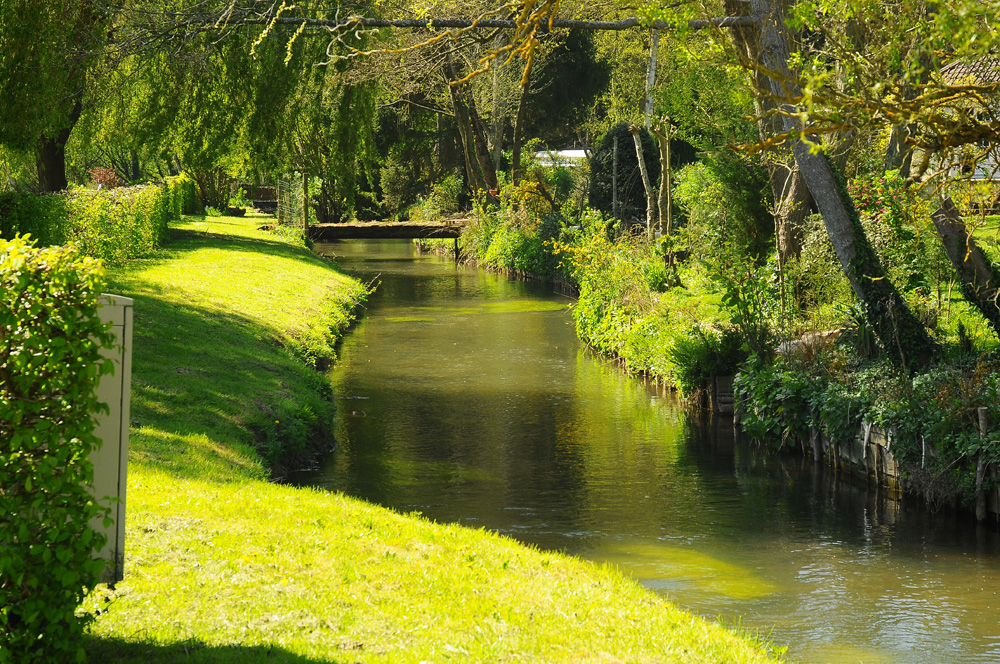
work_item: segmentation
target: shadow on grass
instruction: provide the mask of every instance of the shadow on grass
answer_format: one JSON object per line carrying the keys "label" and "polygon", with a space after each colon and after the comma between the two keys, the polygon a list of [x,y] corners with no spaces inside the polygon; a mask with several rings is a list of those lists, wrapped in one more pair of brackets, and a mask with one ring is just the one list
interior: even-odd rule
{"label": "shadow on grass", "polygon": [[285,440],[291,432],[284,427],[302,424],[299,412],[308,408],[321,426],[313,435],[326,435],[329,431],[335,407],[329,402],[330,390],[323,376],[283,347],[274,332],[245,317],[208,308],[171,302],[151,294],[136,293],[132,390],[132,452],[138,460],[181,477],[223,478],[242,468],[258,474],[247,466],[249,450],[266,440]]}
{"label": "shadow on grass", "polygon": [[[253,254],[263,254],[310,262],[322,263],[343,274],[339,265],[328,259],[308,251],[303,246],[292,244],[279,238],[251,237],[245,235],[220,233],[207,230],[198,230],[171,226],[168,230],[168,239],[154,256],[134,260],[136,264],[157,265],[170,261],[188,252],[196,251],[208,247],[224,248],[229,251]],[[248,225],[213,221],[212,226],[228,225],[246,231]],[[260,222],[267,222],[268,218],[261,218]],[[183,223],[193,223],[190,218]]]}
{"label": "shadow on grass", "polygon": [[[334,664],[357,661],[347,653],[343,658],[327,659],[317,659],[296,654],[277,646],[209,645],[195,639],[168,644],[128,641],[122,639],[88,636],[83,640],[88,662],[96,663],[135,664],[171,664],[175,662],[205,664],[250,664],[260,662],[268,662],[294,664]],[[345,649],[353,647],[349,643]]]}

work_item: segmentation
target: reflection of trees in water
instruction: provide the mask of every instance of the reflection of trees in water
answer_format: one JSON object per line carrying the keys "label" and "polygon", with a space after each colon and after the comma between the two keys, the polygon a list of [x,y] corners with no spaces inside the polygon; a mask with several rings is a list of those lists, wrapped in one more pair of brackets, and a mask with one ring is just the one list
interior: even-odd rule
{"label": "reflection of trees in water", "polygon": [[1000,552],[1000,533],[977,526],[966,518],[949,510],[934,513],[918,500],[900,497],[861,478],[796,453],[777,454],[747,439],[741,439],[730,418],[713,416],[707,413],[691,413],[686,418],[690,431],[689,441],[683,448],[683,465],[693,471],[725,478],[711,483],[715,491],[728,492],[741,504],[740,514],[754,514],[760,528],[775,534],[807,531],[811,537],[870,546],[920,550],[928,543],[936,542],[967,546],[979,551]]}

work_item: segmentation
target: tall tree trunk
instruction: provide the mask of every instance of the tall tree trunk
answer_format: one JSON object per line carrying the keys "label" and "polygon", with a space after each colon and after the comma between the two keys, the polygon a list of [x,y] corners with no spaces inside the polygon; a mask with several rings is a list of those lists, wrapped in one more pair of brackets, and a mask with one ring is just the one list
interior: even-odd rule
{"label": "tall tree trunk", "polygon": [[995,266],[980,249],[967,229],[960,213],[950,198],[946,197],[939,208],[932,214],[932,220],[948,255],[959,277],[960,289],[964,297],[971,303],[978,308],[997,334],[1000,334],[1000,276]]}
{"label": "tall tree trunk", "polygon": [[523,130],[526,114],[530,72],[535,58],[530,58],[527,64],[522,79],[521,92],[513,130],[512,163],[511,180],[515,186],[519,183],[522,174],[521,159],[521,153],[523,137]]}
{"label": "tall tree trunk", "polygon": [[54,137],[43,137],[39,140],[36,152],[36,165],[39,190],[48,193],[61,191],[67,188],[68,184],[65,168],[65,145],[69,135],[69,130],[62,130]]}
{"label": "tall tree trunk", "polygon": [[51,135],[42,136],[39,140],[36,149],[36,167],[39,187],[42,192],[50,193],[61,191],[67,188],[68,184],[65,165],[65,147],[70,135],[82,112],[82,103],[78,100],[69,114],[67,126]]}
{"label": "tall tree trunk", "polygon": [[137,182],[141,177],[141,170],[139,157],[137,151],[133,148],[130,149],[129,174],[128,180],[132,182]]}
{"label": "tall tree trunk", "polygon": [[[783,265],[791,258],[799,255],[801,251],[801,231],[804,220],[813,206],[812,198],[798,170],[789,166],[786,161],[794,161],[794,157],[773,148],[768,151],[766,165],[772,195],[777,244],[780,259]],[[759,137],[762,142],[784,131],[783,123],[775,112],[778,107],[777,101],[768,93],[755,96],[754,103]],[[742,57],[748,64],[760,62],[760,29],[756,26],[739,26],[731,31],[734,42]],[[771,81],[762,70],[751,68],[750,72],[756,89],[761,91],[770,90]],[[725,4],[728,15],[743,15],[746,9],[746,0],[726,0]]]}
{"label": "tall tree trunk", "polygon": [[618,136],[616,133],[613,140],[612,171],[612,208],[613,216],[616,221],[620,219],[618,199]]}
{"label": "tall tree trunk", "polygon": [[468,109],[472,132],[474,151],[483,175],[487,190],[497,190],[499,186],[495,167],[489,149],[487,138],[487,128],[478,113],[474,98],[463,89],[462,94]]}
{"label": "tall tree trunk", "polygon": [[672,218],[670,185],[671,179],[670,152],[670,129],[669,120],[664,118],[660,125],[650,127],[651,133],[656,137],[658,145],[660,170],[660,184],[657,203],[658,215],[658,224],[661,235],[672,235]]}
{"label": "tall tree trunk", "polygon": [[[821,213],[828,233],[843,270],[862,305],[869,323],[886,352],[906,370],[927,365],[936,353],[936,345],[924,327],[914,315],[886,275],[865,234],[851,200],[826,157],[815,153],[801,140],[796,140],[791,146],[799,171]],[[777,73],[777,78],[769,78],[768,89],[776,99],[796,99],[801,91],[788,70],[789,49],[781,6],[774,0],[751,0],[751,6],[759,21],[759,64],[768,71]],[[787,115],[781,115],[785,132],[794,132],[797,128],[793,119]],[[792,114],[798,109],[785,103],[784,110]]]}
{"label": "tall tree trunk", "polygon": [[488,188],[475,152],[475,139],[473,125],[469,110],[458,86],[450,84],[458,78],[454,72],[454,67],[449,58],[444,71],[447,86],[449,90],[463,153],[467,177],[467,184],[474,195]]}
{"label": "tall tree trunk", "polygon": [[794,169],[788,177],[786,184],[786,190],[781,197],[774,202],[777,206],[776,217],[776,238],[778,251],[783,265],[790,258],[799,256],[802,249],[802,233],[805,221],[810,212],[813,205],[813,199],[799,169]]}
{"label": "tall tree trunk", "polygon": [[655,85],[659,39],[659,32],[656,28],[651,28],[650,33],[650,50],[647,71],[645,91],[644,122],[647,130],[651,128],[654,105],[653,92]]}
{"label": "tall tree trunk", "polygon": [[640,128],[636,125],[629,125],[629,131],[632,135],[634,141],[641,177],[647,200],[647,210],[646,223],[647,237],[652,239],[653,235],[653,226],[656,208],[656,195],[650,181],[644,158],[644,154],[640,136]]}
{"label": "tall tree trunk", "polygon": [[[505,111],[500,91],[500,67],[492,67],[492,85],[491,132],[491,154],[495,170],[499,171],[501,165],[503,142],[505,131]],[[499,51],[502,47],[502,33],[498,31],[493,41],[493,51]]]}
{"label": "tall tree trunk", "polygon": [[[662,238],[668,238],[673,235],[671,176],[670,122],[668,117],[663,117],[659,125],[651,127],[651,131],[657,139],[659,151],[661,177],[657,204],[659,229]],[[673,244],[668,241],[664,255],[664,260],[669,269],[670,278],[672,285],[677,286],[682,285],[676,268]]]}

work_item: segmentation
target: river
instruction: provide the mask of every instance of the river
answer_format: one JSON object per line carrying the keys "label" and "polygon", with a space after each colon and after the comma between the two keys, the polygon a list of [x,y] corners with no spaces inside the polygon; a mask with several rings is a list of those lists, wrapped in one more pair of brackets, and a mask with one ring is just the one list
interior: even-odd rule
{"label": "river", "polygon": [[771,458],[737,437],[731,420],[685,413],[670,394],[625,375],[616,366],[586,350],[575,337],[568,299],[531,283],[517,282],[431,255],[418,256],[408,241],[349,242],[317,247],[321,253],[335,254],[346,271],[364,280],[381,282],[361,321],[344,342],[340,363],[332,373],[340,416],[336,449],[321,473],[307,482],[404,511],[421,511],[427,518],[486,528],[538,546],[614,564],[648,588],[697,614],[766,634],[796,662],[1000,662],[1000,539],[994,531],[948,515],[930,516],[921,506],[890,499],[861,483],[845,481],[801,458]]}

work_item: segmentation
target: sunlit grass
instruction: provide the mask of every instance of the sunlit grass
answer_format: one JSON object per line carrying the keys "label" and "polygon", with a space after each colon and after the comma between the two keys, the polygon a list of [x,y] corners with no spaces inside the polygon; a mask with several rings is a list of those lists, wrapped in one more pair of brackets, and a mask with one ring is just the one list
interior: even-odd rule
{"label": "sunlit grass", "polygon": [[526,547],[494,534],[399,514],[348,497],[269,483],[254,431],[280,404],[324,401],[320,375],[295,357],[296,338],[335,309],[346,310],[361,293],[360,285],[301,249],[252,229],[252,222],[225,218],[184,223],[175,242],[153,260],[135,263],[111,278],[116,291],[136,298],[133,421],[129,475],[125,582],[89,597],[84,608],[96,614],[86,646],[93,662],[437,662],[441,661],[648,662],[768,662],[764,654],[726,630],[676,609],[615,570]]}

